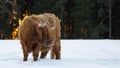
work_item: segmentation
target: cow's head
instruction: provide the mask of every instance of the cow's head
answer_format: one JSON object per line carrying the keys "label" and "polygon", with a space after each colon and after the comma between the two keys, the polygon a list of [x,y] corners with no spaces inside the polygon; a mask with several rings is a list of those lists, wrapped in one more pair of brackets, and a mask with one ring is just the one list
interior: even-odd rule
{"label": "cow's head", "polygon": [[51,44],[53,47],[53,43],[54,39],[50,36],[54,34],[50,34],[53,32],[51,31],[54,31],[57,25],[56,26],[56,22],[50,22],[46,16],[42,15],[35,15],[35,20],[37,24],[37,27],[36,25],[38,35],[40,35],[40,41],[42,41],[43,45],[44,46],[48,46],[49,44],[51,48]]}

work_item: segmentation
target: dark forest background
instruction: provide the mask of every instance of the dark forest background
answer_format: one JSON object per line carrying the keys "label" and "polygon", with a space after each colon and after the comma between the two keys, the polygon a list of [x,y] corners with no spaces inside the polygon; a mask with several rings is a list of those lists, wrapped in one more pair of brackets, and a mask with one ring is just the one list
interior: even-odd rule
{"label": "dark forest background", "polygon": [[0,39],[13,39],[17,38],[17,29],[20,23],[18,22],[21,21],[25,16],[29,15],[34,14],[50,13],[53,13],[58,16],[61,20],[61,33],[62,39],[120,39],[120,0],[0,0]]}

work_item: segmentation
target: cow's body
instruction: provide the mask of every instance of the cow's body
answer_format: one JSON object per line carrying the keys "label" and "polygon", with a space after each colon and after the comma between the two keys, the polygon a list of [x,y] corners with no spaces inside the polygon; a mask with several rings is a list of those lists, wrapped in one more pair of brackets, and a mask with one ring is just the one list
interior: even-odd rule
{"label": "cow's body", "polygon": [[33,52],[34,61],[36,61],[38,57],[39,51],[41,51],[41,57],[39,58],[45,58],[46,56],[46,55],[51,48],[52,47],[51,55],[51,59],[55,58],[53,57],[56,56],[56,59],[60,59],[60,48],[61,50],[60,43],[60,20],[53,14],[46,13],[38,15],[33,15],[26,17],[28,18],[23,19],[23,22],[21,26],[20,24],[19,31],[18,35],[19,33],[20,43],[21,41],[24,57],[24,59],[22,60],[27,61],[28,54],[29,52]]}

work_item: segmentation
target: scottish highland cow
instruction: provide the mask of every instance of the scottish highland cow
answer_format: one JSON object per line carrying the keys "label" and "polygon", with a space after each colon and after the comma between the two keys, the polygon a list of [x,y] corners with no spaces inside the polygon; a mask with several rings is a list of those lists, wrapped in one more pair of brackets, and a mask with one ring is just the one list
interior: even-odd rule
{"label": "scottish highland cow", "polygon": [[58,59],[62,58],[60,56],[61,45],[60,44],[60,20],[53,14],[47,13],[43,13],[45,14],[36,15],[32,15],[27,17],[23,19],[22,23],[19,27],[19,31],[18,34],[20,41],[20,42],[22,46],[24,58],[23,61],[27,61],[28,54],[31,52],[33,52],[33,57],[34,61],[38,60],[39,52],[40,51],[41,51],[41,55],[40,57],[41,59],[45,58],[49,50],[51,49],[51,59],[55,59],[54,58]]}

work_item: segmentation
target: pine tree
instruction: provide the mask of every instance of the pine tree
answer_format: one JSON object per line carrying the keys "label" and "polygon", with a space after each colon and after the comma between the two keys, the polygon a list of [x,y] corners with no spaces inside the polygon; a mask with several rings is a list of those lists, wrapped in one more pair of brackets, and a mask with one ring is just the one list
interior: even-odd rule
{"label": "pine tree", "polygon": [[64,7],[63,18],[64,28],[63,26],[64,30],[64,38],[67,38],[72,39],[73,37],[74,31],[73,30],[74,22],[73,24],[74,19],[72,15],[72,14],[74,10],[75,4],[74,5],[74,0],[68,0],[64,2],[63,7]]}
{"label": "pine tree", "polygon": [[119,13],[120,9],[120,3],[119,5],[120,1],[118,0],[114,0],[112,6],[112,39],[120,39],[120,21],[119,16],[120,18],[120,11]]}
{"label": "pine tree", "polygon": [[14,1],[8,0],[0,0],[0,38],[3,39],[10,39],[11,37],[12,27],[14,24],[10,22],[13,17],[13,9],[12,8],[16,5],[12,2]]}

